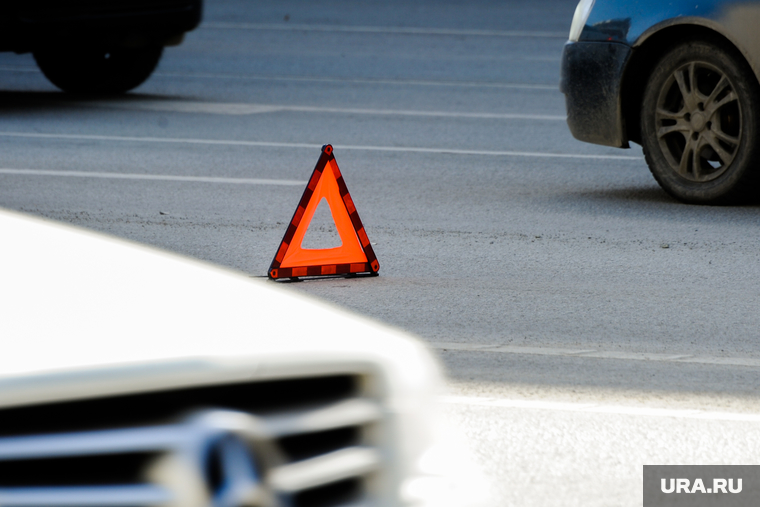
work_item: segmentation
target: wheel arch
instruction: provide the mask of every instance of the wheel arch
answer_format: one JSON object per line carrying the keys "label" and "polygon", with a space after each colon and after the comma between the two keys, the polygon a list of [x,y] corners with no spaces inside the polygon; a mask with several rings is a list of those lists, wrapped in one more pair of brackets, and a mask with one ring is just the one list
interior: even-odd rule
{"label": "wheel arch", "polygon": [[629,140],[641,144],[640,111],[646,84],[661,55],[676,45],[689,40],[706,40],[720,45],[733,52],[751,68],[756,79],[759,79],[758,70],[748,59],[745,51],[741,50],[736,43],[721,33],[717,24],[701,18],[679,18],[675,23],[671,21],[653,27],[643,34],[634,45],[634,49],[623,73],[621,89],[621,105],[624,127]]}

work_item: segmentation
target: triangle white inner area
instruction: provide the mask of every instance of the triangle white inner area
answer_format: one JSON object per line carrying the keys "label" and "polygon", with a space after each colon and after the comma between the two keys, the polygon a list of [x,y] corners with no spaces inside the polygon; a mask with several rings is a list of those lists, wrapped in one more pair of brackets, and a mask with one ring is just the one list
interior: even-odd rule
{"label": "triangle white inner area", "polygon": [[329,204],[324,196],[319,203],[312,219],[302,241],[301,248],[306,249],[321,249],[336,248],[342,246],[342,241],[335,225]]}

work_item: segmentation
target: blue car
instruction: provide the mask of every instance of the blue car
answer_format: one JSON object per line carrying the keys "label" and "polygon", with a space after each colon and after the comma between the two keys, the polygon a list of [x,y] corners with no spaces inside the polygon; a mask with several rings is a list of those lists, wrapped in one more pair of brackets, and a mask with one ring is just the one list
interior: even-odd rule
{"label": "blue car", "polygon": [[581,0],[575,12],[568,41],[563,51],[561,89],[565,96],[570,130],[578,140],[626,149],[631,141],[642,146],[650,170],[662,188],[673,197],[687,203],[704,204],[731,204],[755,200],[760,185],[760,1],[710,0],[637,1],[609,0]]}

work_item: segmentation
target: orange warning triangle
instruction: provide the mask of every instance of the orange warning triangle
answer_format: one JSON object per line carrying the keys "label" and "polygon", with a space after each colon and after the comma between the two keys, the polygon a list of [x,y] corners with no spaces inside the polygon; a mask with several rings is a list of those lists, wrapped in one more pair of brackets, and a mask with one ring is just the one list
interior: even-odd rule
{"label": "orange warning triangle", "polygon": [[[332,145],[325,145],[311,177],[268,272],[270,278],[274,279],[310,276],[341,275],[363,273],[376,274],[379,269],[379,265],[334,157]],[[327,201],[342,244],[338,248],[310,249],[302,247],[302,242],[317,208],[323,198]]]}

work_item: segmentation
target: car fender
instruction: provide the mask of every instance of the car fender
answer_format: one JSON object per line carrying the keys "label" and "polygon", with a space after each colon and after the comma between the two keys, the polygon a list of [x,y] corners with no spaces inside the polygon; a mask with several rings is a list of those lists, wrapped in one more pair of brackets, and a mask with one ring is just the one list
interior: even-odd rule
{"label": "car fender", "polygon": [[672,27],[683,26],[697,26],[706,28],[719,34],[731,43],[743,56],[751,68],[756,79],[760,82],[760,31],[756,28],[760,26],[760,3],[756,5],[736,5],[729,8],[721,19],[717,20],[690,16],[671,19],[666,20],[653,26],[647,30],[632,44],[633,48],[640,47],[654,35]]}
{"label": "car fender", "polygon": [[627,2],[598,0],[595,5],[580,37],[581,41],[617,42],[625,44],[635,49],[642,46],[655,35],[665,30],[676,27],[695,26],[712,30],[726,39],[742,54],[754,72],[756,79],[760,80],[760,32],[757,28],[760,24],[760,2],[708,0],[697,2],[690,0],[670,1],[666,7],[656,0],[642,0],[633,5]]}

